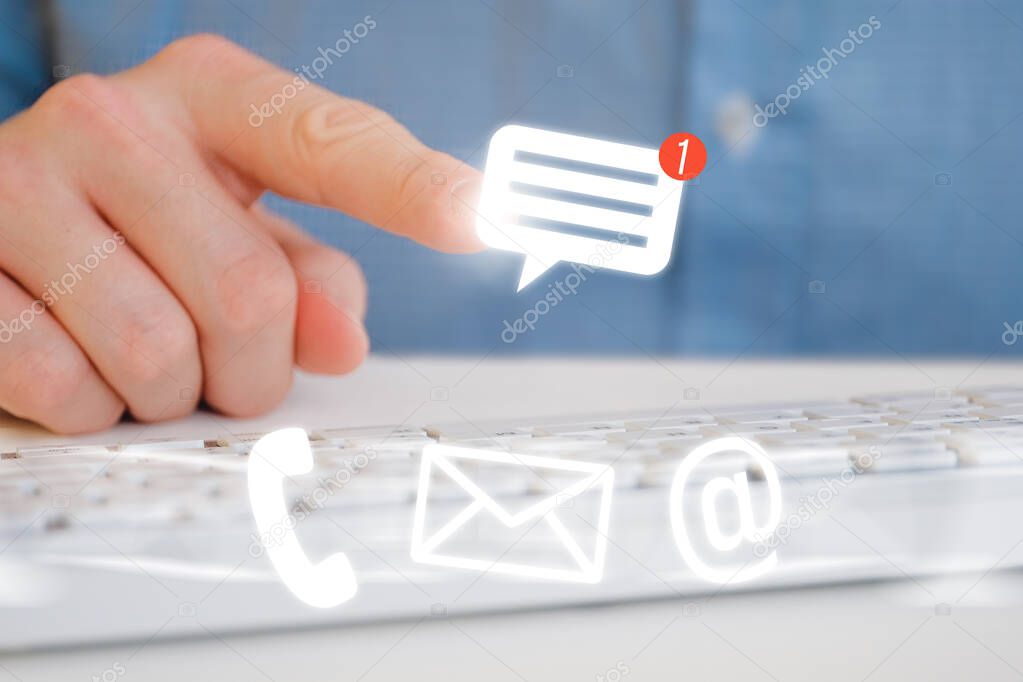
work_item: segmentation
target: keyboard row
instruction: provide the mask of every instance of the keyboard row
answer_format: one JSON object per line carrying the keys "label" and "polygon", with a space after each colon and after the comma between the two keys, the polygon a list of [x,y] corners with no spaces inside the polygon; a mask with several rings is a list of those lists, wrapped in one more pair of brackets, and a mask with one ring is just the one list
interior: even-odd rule
{"label": "keyboard row", "polygon": [[[670,484],[680,460],[694,447],[711,438],[738,435],[763,445],[782,478],[801,479],[835,476],[849,469],[860,475],[1023,464],[1023,387],[1002,387],[971,391],[877,395],[821,404],[695,409],[613,418],[573,418],[529,424],[479,424],[323,429],[309,433],[316,464],[314,485],[344,488],[344,494],[331,494],[324,506],[347,507],[411,504],[417,484],[418,455],[426,444],[434,442],[604,463],[614,468],[619,488],[661,488]],[[247,514],[245,471],[248,451],[263,434],[230,434],[208,440],[156,440],[106,446],[30,447],[0,454],[0,520],[15,525],[42,518],[46,528],[62,528],[71,517],[81,520],[155,522]],[[507,496],[545,493],[549,484],[525,472],[501,477],[490,492]],[[736,463],[725,458],[715,467],[700,468],[708,476],[734,471]],[[309,493],[296,488],[291,499],[295,505],[309,504]]]}

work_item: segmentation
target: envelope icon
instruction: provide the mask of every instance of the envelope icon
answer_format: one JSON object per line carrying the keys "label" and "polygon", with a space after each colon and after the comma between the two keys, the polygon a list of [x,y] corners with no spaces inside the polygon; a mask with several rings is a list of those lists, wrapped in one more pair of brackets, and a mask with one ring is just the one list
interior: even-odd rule
{"label": "envelope icon", "polygon": [[[563,581],[597,583],[602,579],[607,548],[614,471],[605,464],[429,443],[423,450],[411,543],[411,557],[418,563]],[[543,482],[541,495],[504,497],[487,491],[488,483],[505,481],[524,475]],[[468,533],[469,524],[475,524],[476,535]]]}

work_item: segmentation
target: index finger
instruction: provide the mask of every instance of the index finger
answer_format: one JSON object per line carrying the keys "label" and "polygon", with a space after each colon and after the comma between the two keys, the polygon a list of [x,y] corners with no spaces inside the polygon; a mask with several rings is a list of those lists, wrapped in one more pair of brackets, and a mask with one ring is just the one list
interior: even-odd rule
{"label": "index finger", "polygon": [[481,177],[478,171],[446,154],[427,147],[388,114],[361,101],[342,97],[318,86],[303,75],[278,68],[225,39],[215,36],[195,36],[176,42],[150,63],[160,74],[155,84],[181,98],[195,129],[209,150],[265,187],[290,198],[334,208],[366,222],[446,252],[469,252],[484,248],[476,236],[474,216]]}

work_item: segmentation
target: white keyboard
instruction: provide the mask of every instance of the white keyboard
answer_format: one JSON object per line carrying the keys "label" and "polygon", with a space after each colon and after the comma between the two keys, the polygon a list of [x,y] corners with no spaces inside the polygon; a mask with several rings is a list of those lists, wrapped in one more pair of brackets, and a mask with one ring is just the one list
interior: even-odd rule
{"label": "white keyboard", "polygon": [[[0,589],[0,621],[11,636],[0,649],[87,640],[150,637],[200,633],[202,629],[225,630],[438,615],[456,612],[663,597],[694,598],[719,588],[696,579],[675,550],[668,521],[667,493],[679,463],[694,446],[719,436],[740,435],[763,446],[780,473],[788,510],[848,470],[857,477],[782,550],[779,569],[751,587],[806,584],[849,579],[904,578],[936,572],[1008,569],[1023,565],[1023,550],[1013,545],[1023,536],[1023,385],[963,391],[859,396],[848,401],[675,410],[659,413],[562,418],[522,422],[327,429],[309,433],[317,469],[289,491],[291,507],[307,516],[299,530],[313,557],[340,550],[348,553],[361,583],[357,599],[333,611],[315,611],[296,603],[275,578],[254,537],[245,479],[248,449],[264,434],[212,434],[208,440],[160,440],[98,446],[31,447],[0,454],[0,581],[24,582],[23,602]],[[601,585],[560,585],[416,565],[409,560],[409,529],[422,447],[435,442],[605,463],[614,468],[616,487],[606,577]],[[509,499],[547,493],[544,483],[526,470],[495,482],[497,495]],[[110,614],[102,626],[85,616],[98,608]]]}

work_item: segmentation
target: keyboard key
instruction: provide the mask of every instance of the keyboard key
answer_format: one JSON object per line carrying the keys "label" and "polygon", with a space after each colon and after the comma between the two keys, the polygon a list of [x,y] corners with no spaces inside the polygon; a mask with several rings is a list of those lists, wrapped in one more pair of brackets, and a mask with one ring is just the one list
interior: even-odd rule
{"label": "keyboard key", "polygon": [[1010,405],[1023,403],[1023,388],[1017,387],[988,387],[990,388],[972,389],[964,389],[960,391],[963,395],[968,396],[974,403],[985,406],[993,406]]}
{"label": "keyboard key", "polygon": [[767,404],[738,404],[734,405],[717,406],[706,409],[707,411],[720,418],[729,417],[736,414],[765,413],[783,412],[791,410],[797,412],[801,412],[801,405]]}
{"label": "keyboard key", "polygon": [[121,453],[120,458],[127,461],[148,462],[158,462],[175,464],[195,470],[214,469],[232,471],[243,473],[247,470],[247,458],[233,451],[222,448],[207,448],[202,450],[161,450],[125,453]]}
{"label": "keyboard key", "polygon": [[904,424],[908,423],[921,424],[947,424],[977,422],[980,418],[977,414],[961,410],[940,410],[938,411],[930,411],[896,417],[889,420],[894,424]]}
{"label": "keyboard key", "polygon": [[534,436],[558,436],[581,435],[625,431],[625,421],[599,421],[597,422],[587,422],[540,425],[533,427],[532,432]]}
{"label": "keyboard key", "polygon": [[393,427],[383,426],[359,428],[321,429],[314,430],[311,435],[321,440],[327,441],[341,447],[350,447],[370,444],[418,442],[428,442],[432,438],[426,429],[413,426],[402,425]]}
{"label": "keyboard key", "polygon": [[874,473],[901,470],[915,469],[944,468],[954,466],[953,461],[958,459],[943,439],[920,435],[908,435],[902,438],[888,439],[873,438],[860,440],[852,447],[852,462],[860,468]]}
{"label": "keyboard key", "polygon": [[914,411],[924,409],[936,410],[945,409],[960,405],[966,405],[969,401],[969,396],[957,392],[945,391],[935,389],[926,391],[912,391],[900,393],[887,393],[853,397],[852,401],[902,411]]}
{"label": "keyboard key", "polygon": [[697,443],[707,440],[707,435],[700,432],[688,429],[668,428],[661,429],[651,429],[644,431],[616,432],[608,435],[607,442],[623,446],[656,446],[673,443]]}
{"label": "keyboard key", "polygon": [[844,432],[854,428],[859,429],[885,429],[891,426],[890,422],[884,420],[889,417],[879,415],[869,415],[871,416],[852,417],[829,419],[815,419],[794,423],[793,427],[798,430],[809,431],[835,431]]}
{"label": "keyboard key", "polygon": [[829,447],[841,444],[847,444],[855,442],[856,436],[849,432],[838,430],[829,430],[819,431],[805,430],[788,432],[762,433],[755,436],[754,440],[766,446],[772,445],[787,445],[807,447]]}
{"label": "keyboard key", "polygon": [[479,442],[483,443],[487,442],[500,444],[533,437],[533,428],[517,428],[513,427],[499,428],[474,427],[466,425],[460,428],[449,428],[441,429],[437,427],[428,427],[427,431],[440,442],[455,444],[466,442],[475,443]]}
{"label": "keyboard key", "polygon": [[790,427],[789,422],[762,422],[757,423],[718,424],[703,427],[702,432],[708,436],[749,436],[763,434],[796,433],[795,429]]}
{"label": "keyboard key", "polygon": [[85,445],[81,446],[69,445],[53,445],[51,446],[41,446],[22,448],[18,448],[15,454],[17,459],[29,459],[59,457],[79,457],[83,459],[108,459],[114,456],[111,450],[105,446]]}
{"label": "keyboard key", "polygon": [[587,451],[598,449],[604,446],[605,442],[603,438],[583,438],[563,436],[548,436],[519,440],[515,441],[512,451],[542,456],[570,456],[575,455],[584,458]]}
{"label": "keyboard key", "polygon": [[998,420],[1008,418],[1019,419],[1023,419],[1023,402],[1018,405],[994,407],[984,407],[977,409],[974,413],[983,419]]}
{"label": "keyboard key", "polygon": [[901,403],[897,403],[890,406],[893,410],[902,415],[913,415],[923,412],[931,412],[952,409],[967,409],[976,406],[965,400],[961,402],[936,401],[932,400],[930,401],[921,401]]}
{"label": "keyboard key", "polygon": [[783,410],[766,410],[751,412],[730,413],[720,417],[721,423],[734,424],[786,423],[797,421],[805,421],[807,418],[800,409],[785,409]]}
{"label": "keyboard key", "polygon": [[985,446],[978,444],[963,445],[956,443],[952,448],[957,452],[962,465],[970,467],[995,466],[1023,466],[1023,447],[1011,447],[999,444]]}
{"label": "keyboard key", "polygon": [[897,413],[893,410],[859,403],[843,403],[839,404],[829,404],[804,408],[803,413],[811,419],[827,419],[850,418],[874,416],[882,416]]}
{"label": "keyboard key", "polygon": [[200,439],[177,440],[165,439],[152,439],[132,442],[124,445],[116,446],[115,449],[126,453],[136,453],[151,452],[167,450],[202,450],[209,445],[219,446],[219,441],[212,441],[208,444],[206,440]]}
{"label": "keyboard key", "polygon": [[400,434],[382,437],[374,436],[345,437],[342,441],[332,438],[330,442],[347,449],[398,449],[408,452],[414,450],[421,450],[424,446],[437,441],[427,436],[416,434]]}
{"label": "keyboard key", "polygon": [[21,457],[7,461],[0,468],[0,477],[6,472],[15,474],[19,471],[57,470],[64,469],[70,470],[77,469],[98,469],[111,462],[116,458],[115,453],[107,452],[88,455],[75,454],[63,455],[50,455],[39,457]]}
{"label": "keyboard key", "polygon": [[1023,439],[1023,420],[1009,419],[1000,419],[996,420],[982,420],[975,422],[952,424],[947,425],[951,435],[973,435],[991,441],[998,441],[1002,442],[1008,440]]}
{"label": "keyboard key", "polygon": [[707,413],[692,413],[683,415],[667,415],[656,417],[631,419],[623,422],[627,431],[644,431],[650,429],[679,429],[717,423],[717,418]]}
{"label": "keyboard key", "polygon": [[849,433],[858,437],[871,438],[883,441],[894,439],[901,439],[921,437],[935,438],[950,435],[951,431],[950,427],[944,426],[939,423],[903,423],[905,424],[892,425],[885,428],[849,428]]}
{"label": "keyboard key", "polygon": [[976,426],[956,429],[945,441],[952,449],[956,451],[963,466],[988,466],[1023,465],[1023,430],[1016,428],[983,428]]}
{"label": "keyboard key", "polygon": [[234,452],[240,455],[248,455],[253,445],[267,433],[262,432],[247,432],[243,433],[231,434],[218,437],[215,441],[215,444],[220,447]]}
{"label": "keyboard key", "polygon": [[[688,481],[695,484],[705,482],[719,476],[731,477],[735,473],[747,470],[749,458],[742,455],[731,456],[727,454],[722,454],[708,459],[703,462],[691,472]],[[662,458],[647,460],[639,475],[638,484],[643,487],[667,487],[672,485],[682,459],[678,457]]]}
{"label": "keyboard key", "polygon": [[854,463],[859,462],[869,461],[869,465],[863,468],[864,473],[877,474],[881,473],[920,470],[948,469],[957,467],[959,459],[955,451],[945,448],[927,448],[896,450],[884,449],[880,455],[868,460],[853,458]]}

